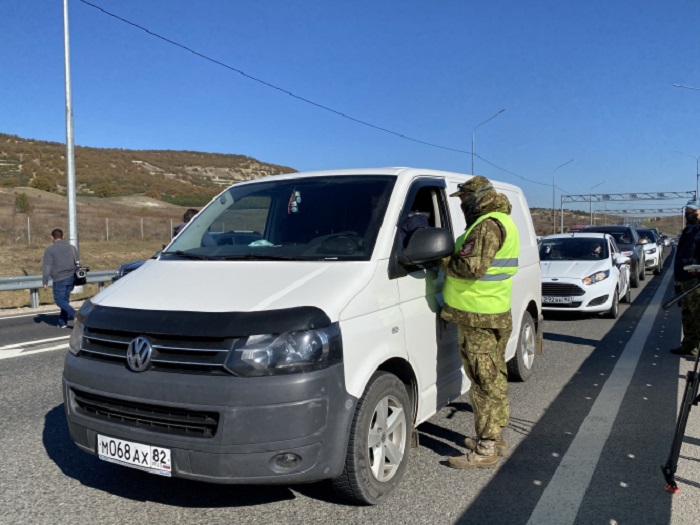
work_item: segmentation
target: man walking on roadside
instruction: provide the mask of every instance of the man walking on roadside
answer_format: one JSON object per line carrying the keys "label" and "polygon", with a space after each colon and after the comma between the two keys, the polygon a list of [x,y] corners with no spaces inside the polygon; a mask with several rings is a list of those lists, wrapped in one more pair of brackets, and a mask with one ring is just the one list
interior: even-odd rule
{"label": "man walking on roadside", "polygon": [[48,289],[48,280],[53,279],[53,295],[55,303],[60,309],[58,328],[66,328],[68,321],[73,319],[75,315],[75,309],[69,304],[70,294],[74,287],[74,278],[76,266],[76,259],[74,249],[67,241],[63,240],[63,231],[59,229],[54,229],[51,234],[53,243],[45,249],[43,260],[43,288]]}
{"label": "man walking on roadside", "polygon": [[[700,264],[700,206],[697,200],[691,200],[685,207],[685,213],[686,225],[679,239],[674,260],[674,277],[679,291],[687,291],[699,282],[700,274],[684,271],[684,266]],[[683,340],[680,346],[669,351],[674,354],[697,357],[700,341],[700,289],[696,289],[681,300],[681,313],[683,333]]]}
{"label": "man walking on roadside", "polygon": [[494,467],[507,452],[507,445],[501,430],[509,423],[508,387],[505,349],[512,330],[511,301],[512,277],[518,269],[519,237],[517,228],[510,216],[512,207],[506,196],[496,192],[489,180],[482,176],[476,176],[460,186],[451,196],[459,196],[466,221],[466,230],[456,241],[454,254],[440,261],[446,276],[443,292],[445,306],[441,313],[443,319],[457,324],[459,349],[465,371],[471,382],[470,394],[476,433],[475,438],[467,437],[464,443],[469,451],[467,455],[448,458],[447,463],[452,468],[465,469]]}

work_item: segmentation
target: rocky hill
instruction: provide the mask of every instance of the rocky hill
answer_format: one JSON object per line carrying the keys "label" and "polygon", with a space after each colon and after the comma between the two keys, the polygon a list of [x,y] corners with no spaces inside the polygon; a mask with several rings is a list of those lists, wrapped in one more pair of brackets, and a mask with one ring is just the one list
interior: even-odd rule
{"label": "rocky hill", "polygon": [[[94,148],[76,146],[75,151],[75,165],[77,193],[84,196],[111,197],[134,195],[142,195],[182,205],[198,205],[233,183],[273,174],[296,172],[293,168],[263,162],[244,155],[221,154],[186,151],[156,150],[137,150]],[[66,169],[65,144],[27,139],[0,133],[0,187],[30,187],[61,195],[65,194]]]}

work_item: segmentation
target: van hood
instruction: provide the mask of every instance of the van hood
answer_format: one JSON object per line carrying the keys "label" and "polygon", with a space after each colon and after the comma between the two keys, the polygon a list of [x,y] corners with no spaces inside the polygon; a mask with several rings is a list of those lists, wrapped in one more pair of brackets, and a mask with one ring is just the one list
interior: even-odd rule
{"label": "van hood", "polygon": [[149,260],[138,270],[127,275],[96,296],[92,302],[100,306],[144,310],[212,312],[251,312],[309,306],[319,307],[334,321],[338,319],[341,311],[370,280],[375,272],[376,262],[256,261],[209,261]]}
{"label": "van hood", "polygon": [[582,279],[596,272],[609,269],[610,265],[608,259],[600,261],[543,261],[540,263],[541,273],[541,277],[549,279],[554,278],[561,278]]}

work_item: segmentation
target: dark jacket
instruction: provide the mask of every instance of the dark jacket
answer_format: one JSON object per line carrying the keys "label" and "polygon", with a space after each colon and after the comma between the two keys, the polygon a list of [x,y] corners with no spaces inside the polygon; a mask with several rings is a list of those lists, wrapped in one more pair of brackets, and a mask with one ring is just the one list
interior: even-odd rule
{"label": "dark jacket", "polygon": [[64,280],[74,276],[76,266],[74,252],[71,244],[65,240],[61,240],[53,243],[45,249],[43,260],[43,284],[47,285],[50,277],[55,282]]}
{"label": "dark jacket", "polygon": [[676,282],[681,282],[688,281],[698,277],[684,270],[682,267],[693,264],[700,264],[700,222],[693,224],[688,224],[684,229],[678,242],[676,255],[674,261],[674,277]]}

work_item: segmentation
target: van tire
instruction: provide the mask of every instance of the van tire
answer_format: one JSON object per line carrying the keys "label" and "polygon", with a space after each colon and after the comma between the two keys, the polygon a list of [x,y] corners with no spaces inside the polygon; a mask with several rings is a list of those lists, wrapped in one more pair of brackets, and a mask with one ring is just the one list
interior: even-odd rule
{"label": "van tire", "polygon": [[[340,497],[361,504],[374,505],[379,503],[391,494],[403,476],[407,464],[413,427],[411,405],[404,384],[395,375],[377,370],[372,376],[362,397],[358,402],[351,427],[344,469],[342,475],[332,480],[336,492]],[[378,472],[380,466],[378,452],[386,458],[387,454],[394,456],[389,471]],[[370,446],[370,432],[376,437],[374,446]],[[388,427],[384,427],[382,422],[388,423]]]}
{"label": "van tire", "polygon": [[515,354],[507,363],[508,376],[510,380],[524,382],[528,380],[532,374],[535,357],[536,347],[536,328],[532,317],[528,311],[524,311],[523,315]]}

